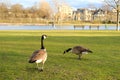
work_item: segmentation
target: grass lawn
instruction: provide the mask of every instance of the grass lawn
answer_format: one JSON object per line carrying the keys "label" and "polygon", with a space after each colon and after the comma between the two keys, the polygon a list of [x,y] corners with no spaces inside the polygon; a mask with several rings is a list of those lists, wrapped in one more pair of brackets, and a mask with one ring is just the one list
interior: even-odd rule
{"label": "grass lawn", "polygon": [[[24,30],[16,31],[12,30],[14,31],[0,31],[0,80],[120,80],[120,32],[116,31],[89,31],[69,30],[41,30],[36,30],[34,31],[30,30],[28,31]],[[45,64],[43,72],[39,72],[36,68],[36,64],[30,64],[29,65],[28,60],[34,50],[38,50],[40,47],[40,38],[42,34],[46,34],[49,36],[48,37],[45,41],[45,46],[47,49],[48,54],[48,58]],[[81,60],[77,60],[78,56],[75,55],[70,53],[63,55],[63,51],[66,49],[76,45],[80,45],[89,48],[95,53],[91,54],[83,55]]]}

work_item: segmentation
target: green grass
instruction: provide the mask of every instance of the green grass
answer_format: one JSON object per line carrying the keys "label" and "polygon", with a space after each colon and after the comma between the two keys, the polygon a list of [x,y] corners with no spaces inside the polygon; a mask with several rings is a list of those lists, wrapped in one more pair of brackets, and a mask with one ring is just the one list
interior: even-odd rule
{"label": "green grass", "polygon": [[[67,31],[63,30],[57,31],[59,30],[41,31],[42,30],[34,31],[26,31],[22,30],[24,31],[0,31],[0,80],[120,80],[120,32],[114,31],[81,31],[77,30],[73,31],[74,30],[69,30]],[[45,64],[43,72],[39,72],[36,68],[36,64],[30,64],[29,65],[28,60],[34,50],[36,50],[40,48],[40,37],[43,33],[48,35],[48,37],[45,41],[45,46],[47,49],[48,54],[48,58]],[[64,50],[75,45],[81,45],[85,47],[89,48],[95,53],[91,54],[85,55],[82,56],[82,60],[77,60],[78,56],[75,55],[70,53],[64,55],[62,54]]]}

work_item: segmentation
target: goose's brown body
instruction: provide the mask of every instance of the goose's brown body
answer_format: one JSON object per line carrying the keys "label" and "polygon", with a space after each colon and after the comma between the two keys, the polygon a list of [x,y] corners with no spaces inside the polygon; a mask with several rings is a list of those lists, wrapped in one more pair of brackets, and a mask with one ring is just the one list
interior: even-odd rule
{"label": "goose's brown body", "polygon": [[66,52],[72,51],[71,52],[77,55],[79,55],[79,59],[81,59],[82,54],[87,53],[92,53],[92,51],[88,49],[81,46],[75,46],[72,48],[68,48],[68,49],[64,51],[64,55]]}
{"label": "goose's brown body", "polygon": [[38,60],[44,63],[45,62],[47,58],[47,54],[46,50],[42,49],[44,50],[40,49],[42,50],[38,50],[34,51],[29,61],[29,63],[33,63],[36,62],[36,64]]}
{"label": "goose's brown body", "polygon": [[41,49],[39,50],[34,51],[32,55],[29,60],[29,63],[35,63],[33,62],[37,63],[37,66],[39,70],[38,64],[39,63],[43,62],[42,63],[42,68],[40,70],[43,71],[43,67],[45,62],[47,58],[47,53],[43,43],[43,41],[47,36],[46,35],[42,35],[41,40]]}

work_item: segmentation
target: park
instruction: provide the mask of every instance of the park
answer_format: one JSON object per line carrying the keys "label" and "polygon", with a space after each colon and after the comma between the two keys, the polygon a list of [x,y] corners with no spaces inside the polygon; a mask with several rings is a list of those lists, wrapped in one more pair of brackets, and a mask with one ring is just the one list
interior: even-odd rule
{"label": "park", "polygon": [[[86,80],[119,80],[120,78],[120,66],[119,68],[120,63],[119,58],[120,60],[120,53],[119,55],[120,50],[119,47],[120,41],[120,32],[116,31],[100,31],[94,30],[96,31],[87,30],[89,31],[79,30],[7,30],[9,31],[4,30],[0,32],[0,80],[36,80]],[[44,41],[47,50],[48,56],[48,58],[45,64],[43,72],[39,72],[36,67],[36,64],[29,64],[28,61],[30,56],[34,50],[36,50],[40,49],[40,38],[42,34],[45,34],[49,37]],[[75,46],[76,45],[80,45],[86,47],[87,47],[93,51],[93,54],[91,54],[83,55],[81,60],[78,60],[76,55],[69,53],[65,55],[63,55],[63,51],[69,47]]]}
{"label": "park", "polygon": [[[0,3],[0,80],[120,80],[120,35],[119,26],[120,20],[119,22],[120,12],[120,0],[65,0],[8,0],[1,0]],[[79,50],[82,52],[76,52],[78,56],[72,53],[76,47],[74,49],[74,45],[81,49]],[[87,51],[91,52],[91,54],[83,54]],[[42,65],[41,69],[38,67]],[[42,44],[44,39],[44,45]],[[67,52],[70,51],[72,52]],[[39,62],[39,66],[38,65]]]}

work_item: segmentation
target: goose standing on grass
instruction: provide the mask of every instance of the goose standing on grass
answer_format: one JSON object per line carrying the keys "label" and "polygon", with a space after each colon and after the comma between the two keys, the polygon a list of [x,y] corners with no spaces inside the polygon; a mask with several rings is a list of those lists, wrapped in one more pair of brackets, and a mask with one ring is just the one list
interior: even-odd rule
{"label": "goose standing on grass", "polygon": [[81,59],[82,54],[93,53],[92,51],[88,49],[81,46],[76,46],[72,48],[67,48],[69,49],[65,50],[63,54],[65,54],[65,53],[70,51],[75,54],[79,56],[78,60],[79,59]]}
{"label": "goose standing on grass", "polygon": [[[30,58],[29,63],[34,63],[34,61],[37,65],[38,70],[43,71],[44,64],[47,58],[47,53],[43,43],[44,39],[48,38],[47,37],[46,35],[42,35],[41,38],[41,49],[39,50],[34,51],[31,57]],[[39,69],[38,63],[42,63],[42,67],[40,68]]]}

